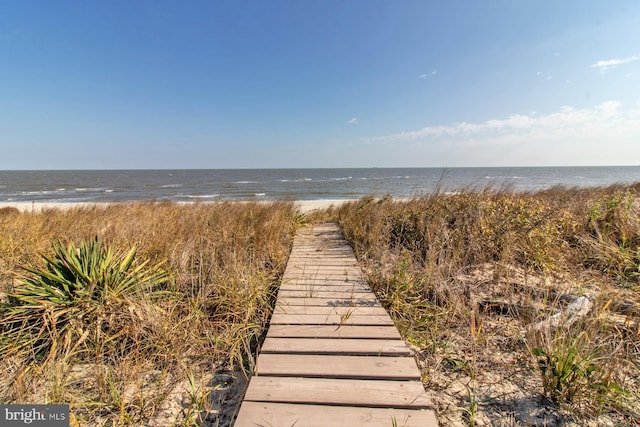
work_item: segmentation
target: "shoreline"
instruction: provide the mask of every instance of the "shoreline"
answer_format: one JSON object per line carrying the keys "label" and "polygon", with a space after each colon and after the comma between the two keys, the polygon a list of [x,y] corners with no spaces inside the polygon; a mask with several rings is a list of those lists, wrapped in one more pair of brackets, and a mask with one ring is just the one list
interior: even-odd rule
{"label": "shoreline", "polygon": [[[146,203],[146,201],[98,202],[37,202],[0,202],[0,209],[5,208],[15,208],[22,212],[40,212],[47,209],[67,210],[76,208],[91,207],[106,207],[112,205],[125,204]],[[297,206],[301,213],[307,213],[315,211],[328,209],[332,207],[338,207],[344,203],[357,200],[359,199],[319,199],[315,200],[304,200],[292,201]],[[233,203],[245,203],[248,201],[238,200],[228,200],[230,201],[202,202],[172,202],[179,204],[216,203],[224,203],[228,202]],[[269,203],[277,201],[261,201],[257,203]]]}

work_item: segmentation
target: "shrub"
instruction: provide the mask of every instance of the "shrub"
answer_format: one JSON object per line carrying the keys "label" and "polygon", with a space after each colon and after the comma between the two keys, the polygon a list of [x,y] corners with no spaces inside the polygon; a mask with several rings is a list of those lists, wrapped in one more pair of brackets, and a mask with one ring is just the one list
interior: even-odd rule
{"label": "shrub", "polygon": [[150,265],[146,262],[135,262],[136,248],[125,252],[115,251],[95,239],[78,245],[55,242],[52,257],[43,255],[44,268],[26,268],[27,275],[19,281],[16,289],[8,295],[8,301],[2,309],[3,317],[0,324],[6,337],[0,349],[0,353],[9,356],[16,353],[26,352],[33,358],[53,358],[58,355],[69,355],[78,351],[94,350],[108,346],[113,350],[124,351],[134,338],[131,333],[134,329],[125,327],[125,323],[137,325],[146,323],[138,306],[146,299],[160,297],[169,281],[169,275],[160,264]]}

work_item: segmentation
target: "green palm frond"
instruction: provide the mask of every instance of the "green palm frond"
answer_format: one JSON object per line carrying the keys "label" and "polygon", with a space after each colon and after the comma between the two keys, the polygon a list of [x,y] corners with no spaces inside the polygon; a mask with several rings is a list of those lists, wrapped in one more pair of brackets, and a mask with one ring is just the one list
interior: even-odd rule
{"label": "green palm frond", "polygon": [[[114,311],[130,307],[145,298],[158,298],[164,294],[171,278],[161,263],[150,265],[148,261],[136,262],[136,247],[126,252],[116,252],[98,240],[82,242],[78,247],[73,242],[66,245],[57,241],[53,246],[51,256],[42,256],[45,268],[25,267],[25,274],[14,291],[8,295],[8,302],[2,308],[2,317],[0,325],[4,338],[0,343],[0,354],[8,355],[28,351],[41,357],[56,351],[68,351],[70,345],[87,339],[87,330],[94,328],[93,340],[112,341],[110,337],[122,335],[116,329],[122,325],[114,325],[112,319],[122,319],[124,316],[114,316]],[[125,316],[131,316],[135,310],[126,310]]]}

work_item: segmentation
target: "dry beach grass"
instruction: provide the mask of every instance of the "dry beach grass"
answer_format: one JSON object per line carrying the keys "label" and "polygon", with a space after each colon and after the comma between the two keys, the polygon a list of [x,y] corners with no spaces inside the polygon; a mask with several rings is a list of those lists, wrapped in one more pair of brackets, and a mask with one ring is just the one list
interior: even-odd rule
{"label": "dry beach grass", "polygon": [[[334,212],[362,264],[369,283],[391,314],[404,337],[414,345],[423,370],[424,385],[435,405],[441,425],[538,425],[637,425],[640,421],[640,246],[640,185],[590,189],[557,188],[535,193],[517,193],[505,190],[461,191],[456,194],[438,194],[406,201],[367,199],[343,205]],[[534,325],[565,309],[574,302],[588,303],[586,316],[562,316],[557,326]]]}
{"label": "dry beach grass", "polygon": [[[30,210],[0,209],[0,295],[3,304],[0,369],[9,374],[0,378],[0,402],[68,402],[79,425],[228,425],[243,391],[242,370],[250,371],[257,345],[265,327],[296,229],[309,221],[338,220],[351,244],[374,290],[416,352],[427,392],[433,401],[441,425],[632,425],[640,422],[640,329],[640,202],[638,185],[591,189],[556,188],[537,193],[518,193],[507,190],[463,191],[406,200],[364,198],[323,209],[326,205],[301,206],[293,203],[224,203],[204,204],[140,203]],[[558,327],[531,327],[584,297],[593,305],[587,315],[575,319],[565,318]],[[72,285],[41,272],[55,271],[89,278],[83,288],[67,291]],[[111,258],[93,273],[72,271],[77,259],[94,260]],[[52,287],[60,287],[44,294],[36,289]],[[28,318],[25,306],[40,316]]]}
{"label": "dry beach grass", "polygon": [[[2,311],[1,368],[0,393],[1,402],[69,403],[79,425],[194,425],[202,420],[211,425],[227,424],[234,406],[216,400],[223,394],[226,401],[240,396],[225,393],[233,384],[242,383],[242,369],[250,371],[253,351],[267,321],[279,275],[283,272],[299,216],[292,203],[241,203],[182,205],[167,203],[144,203],[50,209],[21,213],[14,208],[0,210],[0,282],[2,286]],[[73,269],[83,263],[94,267]]]}

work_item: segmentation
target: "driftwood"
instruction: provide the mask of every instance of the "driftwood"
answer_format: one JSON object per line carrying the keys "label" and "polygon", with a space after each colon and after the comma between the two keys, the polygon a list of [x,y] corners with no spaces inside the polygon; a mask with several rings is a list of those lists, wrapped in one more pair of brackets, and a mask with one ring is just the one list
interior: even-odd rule
{"label": "driftwood", "polygon": [[[595,303],[585,296],[579,296],[563,293],[555,289],[515,284],[515,288],[518,294],[530,296],[534,299],[558,304],[558,311],[544,320],[530,325],[529,329],[536,331],[561,327],[569,327],[581,318],[585,318],[592,310]],[[616,325],[620,329],[631,333],[640,335],[640,305],[631,301],[621,301],[611,298],[603,307],[599,308],[600,316]],[[530,318],[536,315],[541,308],[533,304],[528,304],[521,302],[509,302],[498,299],[483,299],[474,303],[478,313],[493,315]]]}
{"label": "driftwood", "polygon": [[580,297],[574,297],[575,299],[570,304],[565,307],[565,309],[558,312],[546,319],[533,325],[532,329],[538,331],[547,328],[555,328],[561,325],[567,327],[571,325],[580,318],[585,317],[591,310],[594,304],[587,297],[582,296]]}
{"label": "driftwood", "polygon": [[[560,293],[559,291],[551,288],[543,288],[521,285],[516,288],[520,293],[531,295],[538,299],[549,301],[556,301],[568,304],[573,303],[578,297],[574,295]],[[621,301],[612,299],[612,301],[605,307],[608,311],[622,315],[640,317],[640,305],[629,301]]]}

